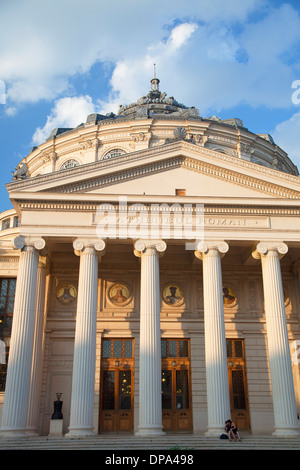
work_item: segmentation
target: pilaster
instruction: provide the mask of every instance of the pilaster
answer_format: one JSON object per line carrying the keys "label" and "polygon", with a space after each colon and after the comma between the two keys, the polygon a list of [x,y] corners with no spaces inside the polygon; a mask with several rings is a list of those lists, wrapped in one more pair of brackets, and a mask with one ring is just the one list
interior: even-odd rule
{"label": "pilaster", "polygon": [[25,238],[20,236],[13,239],[13,245],[15,249],[21,249],[15,296],[12,331],[4,403],[2,417],[1,435],[12,437],[22,436],[25,434],[31,379],[31,373],[35,324],[35,315],[36,293],[38,262],[39,257],[38,250],[42,250],[45,246],[45,241],[41,238]]}
{"label": "pilaster", "polygon": [[38,419],[40,399],[41,380],[43,357],[44,331],[45,321],[46,278],[49,272],[49,259],[45,256],[40,256],[38,263],[37,278],[36,301],[35,324],[33,355],[31,378],[31,385],[27,421],[27,426],[26,430],[27,434],[38,435]]}

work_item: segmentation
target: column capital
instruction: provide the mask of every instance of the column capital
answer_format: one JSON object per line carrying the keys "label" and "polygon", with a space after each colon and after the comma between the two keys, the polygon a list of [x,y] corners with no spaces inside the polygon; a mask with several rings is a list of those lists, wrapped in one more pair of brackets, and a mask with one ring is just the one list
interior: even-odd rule
{"label": "column capital", "polygon": [[91,249],[96,251],[99,252],[99,255],[102,256],[104,255],[105,245],[106,247],[105,241],[99,238],[95,239],[78,239],[74,240],[73,245],[74,250],[76,255],[80,256],[81,254],[85,252],[86,249]]}
{"label": "column capital", "polygon": [[134,252],[135,256],[140,257],[148,252],[148,254],[153,254],[153,252],[155,252],[160,256],[162,256],[165,251],[167,247],[166,243],[162,240],[149,240],[139,239],[134,242]]}
{"label": "column capital", "polygon": [[41,237],[33,237],[17,236],[19,237],[15,237],[12,241],[12,245],[14,249],[18,249],[22,250],[26,247],[31,247],[39,251],[44,249],[46,245],[46,244],[45,240]]}
{"label": "column capital", "polygon": [[196,249],[194,253],[197,258],[201,260],[203,259],[204,255],[206,255],[213,251],[217,251],[220,256],[221,257],[222,257],[226,254],[229,249],[229,245],[223,240],[208,240],[206,241],[201,241],[197,243]]}
{"label": "column capital", "polygon": [[258,243],[255,250],[252,253],[253,258],[257,259],[261,259],[262,256],[266,256],[271,253],[276,253],[280,258],[284,256],[288,251],[288,247],[285,243],[281,242],[274,242],[264,241]]}

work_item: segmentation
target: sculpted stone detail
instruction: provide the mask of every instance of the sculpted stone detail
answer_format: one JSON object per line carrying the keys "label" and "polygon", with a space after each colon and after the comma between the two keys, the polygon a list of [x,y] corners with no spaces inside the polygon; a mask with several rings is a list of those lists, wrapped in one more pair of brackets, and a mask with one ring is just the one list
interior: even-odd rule
{"label": "sculpted stone detail", "polygon": [[106,244],[105,244],[104,240],[100,239],[91,240],[85,239],[78,239],[73,242],[73,247],[75,251],[76,254],[81,254],[84,250],[89,249],[95,250],[97,251],[101,254],[104,252]]}
{"label": "sculpted stone detail", "polygon": [[139,257],[143,254],[145,254],[148,249],[152,252],[155,250],[158,254],[163,254],[167,247],[166,243],[162,240],[137,240],[134,244],[134,254]]}
{"label": "sculpted stone detail", "polygon": [[12,240],[12,244],[13,248],[22,250],[25,246],[29,246],[34,248],[37,250],[41,250],[45,247],[46,243],[44,239],[42,238],[32,238],[28,237],[18,236]]}
{"label": "sculpted stone detail", "polygon": [[277,252],[281,258],[283,256],[288,252],[288,247],[285,243],[281,242],[269,242],[265,241],[267,242],[261,242],[257,244],[256,249],[252,254],[252,256],[256,259],[260,259],[262,255],[266,255],[270,252]]}

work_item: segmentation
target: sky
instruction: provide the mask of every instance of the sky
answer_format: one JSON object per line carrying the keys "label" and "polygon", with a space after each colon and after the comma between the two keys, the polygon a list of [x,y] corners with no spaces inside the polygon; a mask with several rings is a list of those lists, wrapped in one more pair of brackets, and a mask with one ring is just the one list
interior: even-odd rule
{"label": "sky", "polygon": [[300,0],[163,0],[159,2],[145,0],[0,0],[0,212],[12,208],[5,185],[11,181],[13,170],[32,148],[44,142],[55,127],[75,127],[85,121],[88,114],[117,112],[120,105],[130,104],[148,93],[156,64],[156,74],[160,81],[160,89],[188,107],[195,106],[202,117],[239,118],[251,132],[271,135],[277,145],[284,149],[300,172]]}

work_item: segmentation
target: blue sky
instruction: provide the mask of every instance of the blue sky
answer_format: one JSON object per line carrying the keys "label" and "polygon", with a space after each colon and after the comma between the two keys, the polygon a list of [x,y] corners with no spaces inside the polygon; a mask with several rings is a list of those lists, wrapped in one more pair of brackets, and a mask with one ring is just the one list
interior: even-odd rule
{"label": "blue sky", "polygon": [[271,134],[277,144],[283,148],[300,170],[300,0],[164,0],[157,2],[146,0],[50,0],[0,0],[0,211],[10,209],[11,205],[4,185],[11,181],[11,172],[32,147],[44,141],[55,127],[74,127],[85,121],[87,114],[117,112],[119,104],[128,104],[148,93],[155,62],[161,90],[188,106],[195,106],[203,117],[240,118],[251,132]]}

